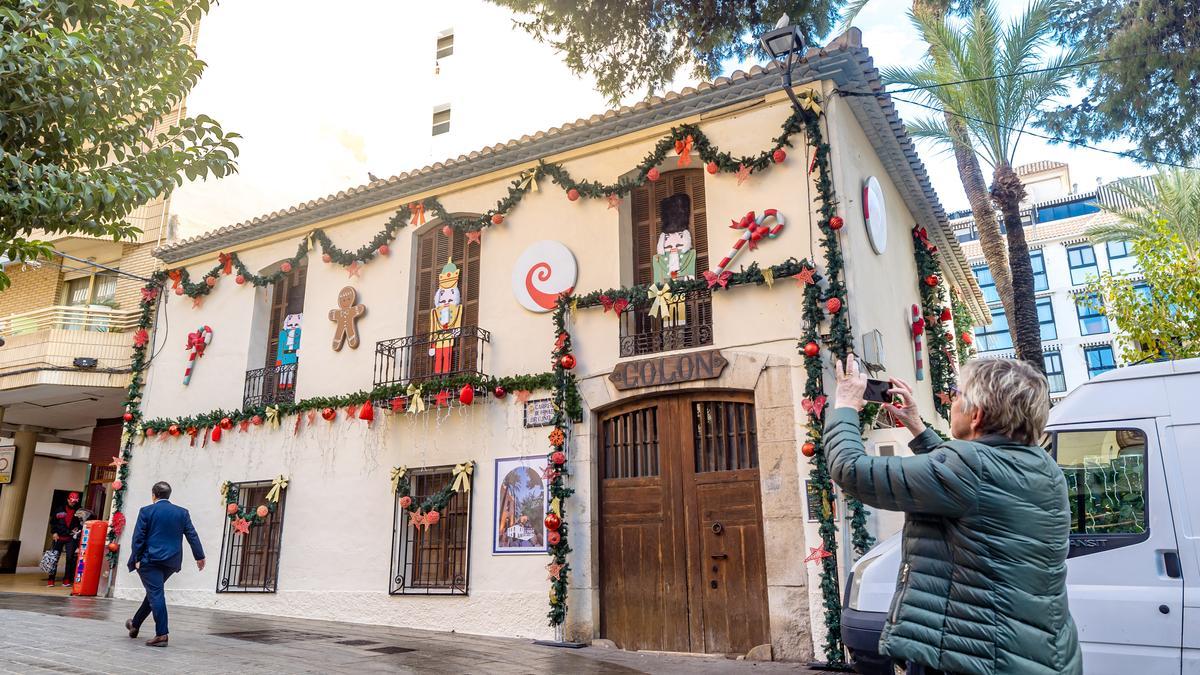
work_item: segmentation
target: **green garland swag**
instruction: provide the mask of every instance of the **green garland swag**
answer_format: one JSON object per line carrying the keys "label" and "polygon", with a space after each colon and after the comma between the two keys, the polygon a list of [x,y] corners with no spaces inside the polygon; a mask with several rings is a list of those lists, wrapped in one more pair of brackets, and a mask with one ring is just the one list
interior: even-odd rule
{"label": "green garland swag", "polygon": [[738,157],[718,149],[696,124],[683,124],[672,128],[632,172],[633,177],[623,177],[610,184],[588,180],[576,181],[562,165],[542,161],[510,182],[506,196],[480,216],[454,216],[434,196],[402,205],[379,232],[356,250],[343,249],[334,244],[326,232],[315,228],[298,243],[295,256],[282,262],[280,268],[271,274],[259,275],[249,270],[236,253],[220,253],[216,265],[194,282],[187,268],[174,268],[167,273],[175,292],[194,299],[209,294],[222,275],[237,273],[238,283],[262,287],[276,283],[320,245],[323,261],[344,266],[368,263],[389,253],[388,247],[401,229],[409,225],[423,225],[427,211],[456,232],[476,232],[501,223],[529,192],[538,190],[537,178],[548,175],[571,199],[623,198],[652,179],[651,170],[660,165],[679,144],[689,144],[710,173],[760,172],[785,159],[784,148],[791,148],[791,136],[802,130],[809,119],[816,119],[816,112],[792,113],[783,123],[780,135],[773,139],[770,147],[756,154]]}
{"label": "green garland swag", "polygon": [[[412,487],[408,468],[403,466],[393,468],[391,475],[394,492],[400,500],[400,505],[406,512],[417,515],[411,522],[416,526],[424,525],[429,526],[435,525],[440,520],[440,516],[454,496],[464,490],[469,492],[471,488],[470,481],[475,465],[473,459],[455,465],[450,481],[439,490],[418,503],[411,496]],[[431,519],[429,514],[438,514]]]}
{"label": "green garland swag", "polygon": [[564,293],[559,298],[552,316],[556,334],[552,357],[554,379],[552,429],[549,436],[550,445],[548,453],[550,509],[546,516],[547,548],[552,562],[547,566],[551,573],[548,617],[550,626],[559,627],[566,621],[569,564],[567,557],[570,552],[566,502],[574,493],[574,489],[566,486],[565,477],[570,474],[567,468],[571,422],[582,417],[582,405],[574,374],[575,358],[572,352],[572,340],[567,325],[567,318],[575,299]]}
{"label": "green garland swag", "polygon": [[956,350],[959,365],[965,364],[976,352],[973,345],[974,337],[973,332],[974,328],[969,309],[966,304],[957,293],[955,293],[952,302]]}
{"label": "green garland swag", "polygon": [[952,338],[942,325],[951,319],[951,313],[940,277],[941,270],[937,258],[938,248],[929,241],[925,228],[916,225],[912,232],[921,302],[921,310],[925,321],[926,353],[929,366],[931,386],[935,397],[935,410],[948,422],[950,413],[951,392],[956,380],[951,343]]}
{"label": "green garland swag", "polygon": [[[658,287],[654,284],[643,284],[614,289],[598,290],[572,297],[573,308],[578,309],[600,306],[609,307],[619,300],[623,300],[630,309],[642,307],[652,304],[650,289]],[[796,276],[806,269],[812,269],[812,264],[807,261],[801,261],[792,257],[780,263],[761,268],[756,262],[733,273],[728,280],[727,287],[732,287],[749,284],[762,285],[773,285],[775,281]],[[666,284],[671,294],[677,296],[694,291],[700,291],[709,288],[705,279],[670,280]],[[715,292],[721,290],[722,286],[718,284],[710,289]]]}
{"label": "green garland swag", "polygon": [[235,532],[238,521],[244,521],[246,530],[262,525],[276,511],[281,491],[286,488],[288,481],[282,475],[273,482],[272,489],[268,493],[264,504],[257,506],[253,511],[244,509],[238,504],[239,494],[239,488],[232,482],[226,481],[222,484],[221,492],[226,504],[226,514],[228,519],[235,524]]}

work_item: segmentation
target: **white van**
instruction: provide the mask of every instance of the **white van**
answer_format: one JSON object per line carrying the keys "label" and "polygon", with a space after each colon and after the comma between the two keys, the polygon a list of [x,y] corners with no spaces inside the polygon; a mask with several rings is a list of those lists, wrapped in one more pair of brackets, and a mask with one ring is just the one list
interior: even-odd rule
{"label": "white van", "polygon": [[[1069,607],[1079,630],[1085,675],[1200,675],[1200,362],[1200,358],[1127,367],[1106,373],[1076,389],[1050,411],[1046,445],[1068,478],[1073,523],[1068,564]],[[854,565],[846,584],[841,635],[860,673],[892,673],[894,668],[877,654],[878,640],[894,594],[900,563],[900,536],[896,535],[876,546]]]}

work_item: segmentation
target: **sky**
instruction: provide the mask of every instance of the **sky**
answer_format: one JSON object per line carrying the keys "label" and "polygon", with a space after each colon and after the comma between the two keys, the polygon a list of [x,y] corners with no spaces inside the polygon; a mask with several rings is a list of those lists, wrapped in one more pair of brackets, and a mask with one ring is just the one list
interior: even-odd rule
{"label": "sky", "polygon": [[[333,12],[329,3],[312,0],[222,0],[202,22],[196,50],[208,68],[188,99],[188,115],[208,114],[242,136],[237,176],[188,184],[174,193],[171,212],[180,218],[180,236],[189,236],[279,210],[368,182],[368,173],[383,178],[604,111],[609,107],[588,81],[572,75],[550,47],[537,43],[512,23],[512,14],[483,0],[440,0],[436,3],[395,2],[391,0],[343,0]],[[855,22],[878,67],[915,64],[925,49],[904,15],[910,2],[873,0]],[[1103,181],[1150,172],[1135,162],[1089,150],[1052,145],[1028,136],[1020,144],[1016,163],[1049,159],[1070,163],[1072,181],[1084,191]],[[922,143],[921,156],[947,212],[967,207],[952,156]],[[439,104],[452,104],[451,133],[431,138],[431,110]],[[436,37],[452,29],[455,37],[455,55],[436,60]],[[996,0],[1006,19],[1020,12],[1024,0]],[[911,119],[932,113],[900,103],[901,116]],[[672,88],[677,90],[696,82],[680,77]]]}

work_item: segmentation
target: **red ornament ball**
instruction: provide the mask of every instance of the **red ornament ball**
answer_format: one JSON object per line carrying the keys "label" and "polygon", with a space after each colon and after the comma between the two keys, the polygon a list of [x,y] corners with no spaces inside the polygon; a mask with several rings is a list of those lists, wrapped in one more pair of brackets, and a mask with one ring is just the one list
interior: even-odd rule
{"label": "red ornament ball", "polygon": [[573,202],[576,201],[581,197],[579,191],[575,188],[570,188],[567,192],[567,199]]}
{"label": "red ornament ball", "polygon": [[660,176],[660,171],[656,167],[652,167],[647,171],[646,176],[649,181],[655,181],[659,180]]}
{"label": "red ornament ball", "polygon": [[499,225],[503,223],[504,219],[504,215],[500,213],[495,213],[491,218],[491,223],[494,225]]}
{"label": "red ornament ball", "polygon": [[322,410],[321,414],[323,419],[327,421],[332,421],[336,416],[336,409],[329,407],[327,407]]}
{"label": "red ornament ball", "polygon": [[772,157],[773,162],[777,164],[783,163],[786,158],[786,153],[784,149],[780,148],[773,152]]}
{"label": "red ornament ball", "polygon": [[107,549],[111,552],[118,552],[120,547],[118,542],[114,541],[107,544]]}
{"label": "red ornament ball", "polygon": [[145,431],[145,436],[148,437],[154,437],[157,433],[155,429],[151,428],[147,428]]}
{"label": "red ornament ball", "polygon": [[559,363],[563,369],[570,370],[576,366],[576,360],[573,355],[568,353],[561,356],[559,360]]}
{"label": "red ornament ball", "polygon": [[551,456],[551,462],[556,465],[564,465],[567,460],[565,453],[560,450],[552,453]]}
{"label": "red ornament ball", "polygon": [[927,286],[934,287],[938,285],[940,281],[939,277],[935,274],[930,274],[924,278],[924,282]]}
{"label": "red ornament ball", "polygon": [[266,518],[269,514],[269,508],[265,505],[261,505],[256,508],[256,513],[259,518]]}
{"label": "red ornament ball", "polygon": [[219,421],[220,428],[224,430],[228,430],[232,428],[233,424],[232,420],[228,417],[224,417]]}
{"label": "red ornament ball", "polygon": [[460,390],[458,398],[463,405],[470,405],[473,403],[475,394],[473,387],[469,384],[465,384]]}
{"label": "red ornament ball", "polygon": [[401,508],[407,510],[411,506],[412,502],[412,498],[406,494],[405,496],[401,497],[399,501]]}
{"label": "red ornament ball", "polygon": [[261,416],[256,415],[251,418],[251,423],[257,426],[262,424],[263,420]]}
{"label": "red ornament ball", "polygon": [[810,457],[814,456],[815,452],[815,444],[811,442],[805,442],[801,448],[802,454],[806,457]]}
{"label": "red ornament ball", "polygon": [[284,261],[280,267],[280,271],[286,274],[290,273],[292,270],[292,263]]}
{"label": "red ornament ball", "polygon": [[436,510],[432,510],[425,514],[425,522],[429,525],[436,525],[440,518],[440,513]]}
{"label": "red ornament ball", "polygon": [[836,314],[842,307],[842,303],[840,299],[836,297],[831,297],[826,302],[826,308],[828,313],[832,314]]}
{"label": "red ornament ball", "polygon": [[967,345],[973,344],[973,335],[968,332],[963,332],[960,337],[963,342]]}
{"label": "red ornament ball", "polygon": [[123,487],[123,482],[119,479],[114,479],[111,484],[114,491],[118,492],[122,490],[124,486]]}
{"label": "red ornament ball", "polygon": [[123,416],[123,420],[126,422],[129,422],[133,421],[134,417],[132,413],[130,412],[126,412]]}
{"label": "red ornament ball", "polygon": [[168,433],[172,436],[177,436],[180,434],[180,430],[179,426],[175,424],[171,424],[168,428]]}
{"label": "red ornament ball", "polygon": [[217,278],[213,276],[209,276],[205,278],[205,283],[210,287],[215,287],[217,282]]}
{"label": "red ornament ball", "polygon": [[562,524],[562,519],[556,514],[552,512],[547,514],[544,520],[544,524],[548,530],[558,531]]}
{"label": "red ornament ball", "polygon": [[820,352],[820,347],[815,341],[811,341],[804,345],[803,351],[806,357],[814,357],[818,356]]}
{"label": "red ornament ball", "polygon": [[243,285],[246,281],[244,275],[238,274],[235,278],[235,283],[239,285]]}
{"label": "red ornament ball", "polygon": [[184,294],[184,290],[182,286],[175,288],[175,294],[178,295],[182,295]]}
{"label": "red ornament ball", "polygon": [[554,531],[547,532],[547,543],[551,546],[557,546],[561,541],[561,536],[558,532]]}
{"label": "red ornament ball", "polygon": [[378,255],[386,256],[390,255],[390,247],[386,244],[382,244],[377,250]]}
{"label": "red ornament ball", "polygon": [[494,397],[498,399],[502,399],[506,397],[507,392],[504,387],[500,386],[496,386],[493,391]]}
{"label": "red ornament ball", "polygon": [[718,165],[714,162],[709,162],[706,166],[706,170],[710,175],[714,175],[718,173],[719,169]]}
{"label": "red ornament ball", "polygon": [[322,261],[325,263],[330,263],[332,260],[331,254],[325,253],[322,256]]}
{"label": "red ornament ball", "polygon": [[829,221],[829,225],[830,229],[836,231],[841,229],[844,225],[844,220],[842,217],[834,215],[836,216],[831,217]]}
{"label": "red ornament ball", "polygon": [[444,225],[441,230],[444,236],[448,237],[446,238],[452,237],[453,233],[453,228],[449,225]]}
{"label": "red ornament ball", "polygon": [[238,512],[239,508],[237,503],[229,503],[227,506],[227,514],[230,515],[236,514]]}
{"label": "red ornament ball", "polygon": [[945,322],[950,321],[952,317],[951,309],[947,307],[944,307],[939,317],[940,321]]}

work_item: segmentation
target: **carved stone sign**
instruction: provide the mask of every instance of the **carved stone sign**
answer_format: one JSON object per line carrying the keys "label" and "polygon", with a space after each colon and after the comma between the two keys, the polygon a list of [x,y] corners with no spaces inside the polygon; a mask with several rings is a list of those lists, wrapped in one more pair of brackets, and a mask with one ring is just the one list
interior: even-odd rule
{"label": "carved stone sign", "polygon": [[666,355],[644,360],[620,363],[616,365],[609,378],[618,390],[623,390],[716,378],[720,376],[728,362],[721,354],[719,350]]}

